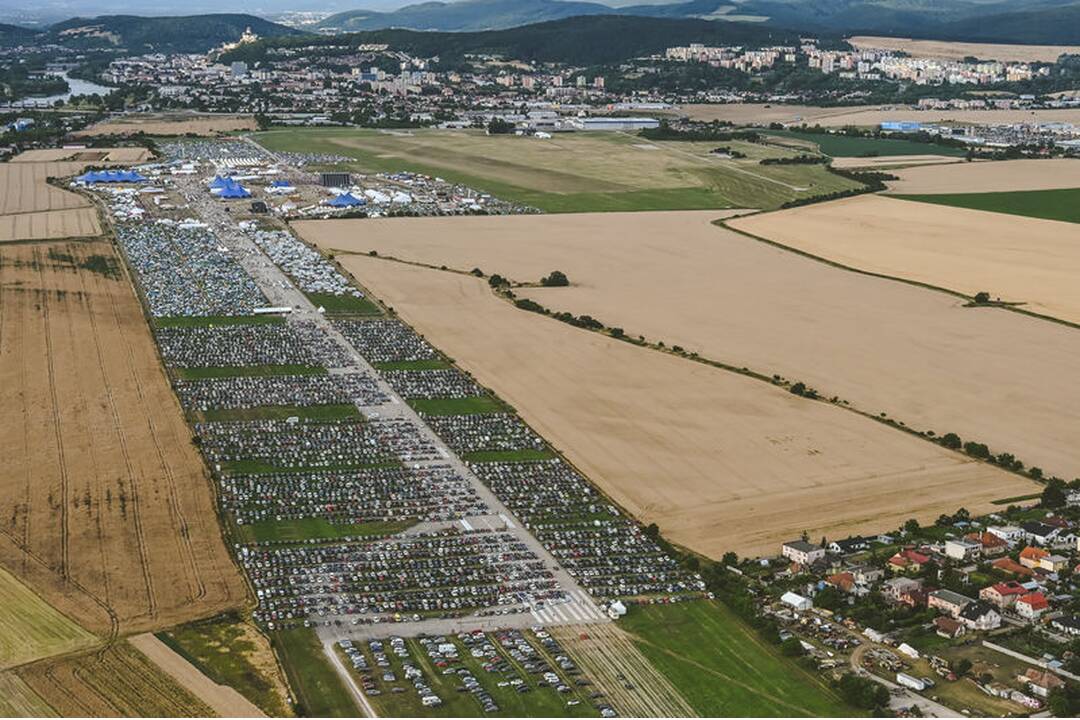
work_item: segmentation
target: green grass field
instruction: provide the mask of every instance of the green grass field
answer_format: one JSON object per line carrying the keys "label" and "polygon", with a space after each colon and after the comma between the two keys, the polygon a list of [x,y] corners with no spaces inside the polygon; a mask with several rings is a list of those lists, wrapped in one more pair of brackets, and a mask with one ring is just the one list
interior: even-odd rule
{"label": "green grass field", "polygon": [[953,157],[962,157],[966,155],[966,149],[901,139],[862,137],[851,137],[837,134],[800,132],[795,130],[769,130],[765,133],[770,136],[795,139],[816,144],[822,153],[831,157],[863,157],[876,156],[885,157],[932,154]]}
{"label": "green grass field", "polygon": [[[350,167],[364,173],[408,170],[432,175],[490,192],[495,196],[553,212],[707,209],[734,207],[774,208],[789,200],[856,187],[855,183],[830,173],[820,166],[759,166],[759,159],[797,154],[793,150],[741,142],[654,142],[623,133],[565,133],[548,140],[511,136],[487,136],[482,131],[420,130],[387,132],[359,129],[284,129],[257,133],[256,138],[271,150],[335,154],[351,158]],[[741,160],[725,160],[709,154],[718,144],[736,147],[748,157]]]}
{"label": "green grass field", "polygon": [[507,412],[508,408],[503,403],[487,395],[474,397],[446,399],[438,398],[434,399],[418,398],[408,399],[409,404],[417,411],[428,415],[455,415],[501,413]]}
{"label": "green grass field", "polygon": [[65,653],[94,645],[98,639],[48,604],[14,576],[0,568],[0,670],[42,658]]}
{"label": "green grass field", "polygon": [[334,404],[315,406],[268,406],[238,409],[215,409],[199,412],[203,420],[208,421],[271,420],[279,420],[294,416],[309,420],[328,421],[348,420],[360,418],[361,414],[355,405],[347,404]]}
{"label": "green grass field", "polygon": [[180,316],[162,317],[154,318],[153,322],[156,327],[203,327],[229,325],[248,325],[281,324],[285,322],[283,317],[271,315],[247,315],[245,316],[198,316],[194,317]]}
{"label": "green grass field", "polygon": [[382,311],[377,304],[365,297],[361,298],[347,295],[335,295],[327,293],[306,293],[307,298],[317,307],[323,307],[327,315],[336,316],[368,316],[381,315]]}
{"label": "green grass field", "polygon": [[328,373],[325,368],[300,365],[272,365],[270,366],[235,367],[172,368],[178,378],[185,379],[197,379],[227,377],[252,376],[301,375],[320,375]]}
{"label": "green grass field", "polygon": [[703,717],[850,716],[857,711],[846,706],[825,683],[780,655],[775,647],[769,646],[741,621],[720,604],[708,600],[670,605],[635,606],[619,624],[622,629],[633,634],[641,651]]}
{"label": "green grass field", "polygon": [[481,451],[461,454],[461,459],[470,462],[525,462],[550,459],[556,456],[549,450],[542,450],[524,449],[522,450],[498,451]]}
{"label": "green grass field", "polygon": [[266,645],[258,646],[252,637],[257,631],[235,615],[222,618],[189,624],[156,635],[160,639],[216,683],[234,688],[271,717],[280,717],[290,714],[290,709],[277,690],[274,682],[261,671],[257,662],[257,655],[267,652]]}
{"label": "green grass field", "polygon": [[373,363],[373,367],[379,370],[424,370],[443,369],[451,367],[448,363],[440,359],[434,359],[430,360],[420,360]]}
{"label": "green grass field", "polygon": [[236,534],[241,542],[259,542],[285,540],[292,541],[315,539],[332,539],[344,537],[356,537],[397,533],[413,525],[416,521],[382,522],[375,522],[359,524],[335,524],[321,518],[306,518],[304,519],[280,521],[270,520],[236,526]]}
{"label": "green grass field", "polygon": [[979,210],[1074,223],[1080,222],[1080,188],[1043,190],[975,193],[894,195],[902,199]]}
{"label": "green grass field", "polygon": [[296,628],[273,633],[272,641],[279,654],[289,680],[290,685],[297,697],[297,715],[311,717],[358,717],[360,712],[342,681],[325,656],[314,630],[306,628]]}

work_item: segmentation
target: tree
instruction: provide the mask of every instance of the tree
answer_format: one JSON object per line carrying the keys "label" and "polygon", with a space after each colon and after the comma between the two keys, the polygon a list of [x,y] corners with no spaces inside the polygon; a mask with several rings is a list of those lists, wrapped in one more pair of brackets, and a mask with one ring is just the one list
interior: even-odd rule
{"label": "tree", "polygon": [[547,276],[541,279],[541,284],[545,287],[565,287],[569,285],[569,281],[566,275],[562,272],[558,270],[553,271]]}
{"label": "tree", "polygon": [[960,437],[954,433],[949,432],[942,436],[941,440],[941,444],[946,447],[952,449],[959,449],[962,445]]}
{"label": "tree", "polygon": [[981,291],[976,293],[974,297],[974,301],[979,304],[984,304],[990,302],[990,294],[985,291]]}
{"label": "tree", "polygon": [[1041,503],[1043,507],[1054,509],[1062,507],[1066,504],[1066,495],[1063,482],[1049,482],[1042,492]]}
{"label": "tree", "polygon": [[509,281],[505,278],[498,274],[493,274],[488,278],[489,285],[493,288],[497,288],[504,287],[509,285]]}
{"label": "tree", "polygon": [[486,129],[488,134],[508,134],[513,133],[515,129],[515,125],[512,123],[499,118],[493,118],[488,124]]}
{"label": "tree", "polygon": [[906,533],[911,534],[915,534],[919,532],[920,528],[920,525],[916,518],[912,518],[907,520],[904,524],[903,528]]}
{"label": "tree", "polygon": [[722,562],[725,566],[729,566],[734,567],[738,565],[738,557],[736,553],[730,551],[725,553],[722,557]]}
{"label": "tree", "polygon": [[972,667],[972,662],[966,658],[962,658],[956,663],[955,671],[958,676],[966,676]]}
{"label": "tree", "polygon": [[798,657],[804,654],[804,650],[799,640],[795,637],[790,637],[782,642],[780,646],[781,653],[785,656],[790,657]]}

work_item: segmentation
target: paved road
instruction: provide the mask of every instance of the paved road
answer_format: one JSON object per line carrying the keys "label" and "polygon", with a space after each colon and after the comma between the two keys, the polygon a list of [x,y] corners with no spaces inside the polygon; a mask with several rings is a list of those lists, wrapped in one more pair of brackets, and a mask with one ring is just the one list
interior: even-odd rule
{"label": "paved road", "polygon": [[214,230],[222,244],[229,248],[263,291],[272,306],[293,307],[292,319],[312,322],[347,351],[351,366],[334,372],[368,372],[391,400],[389,404],[358,407],[369,418],[402,418],[419,427],[424,438],[433,444],[441,458],[412,463],[419,466],[448,465],[470,483],[489,510],[489,514],[463,519],[468,527],[501,527],[525,544],[544,564],[567,595],[566,601],[508,608],[519,611],[508,614],[373,625],[365,624],[351,625],[352,617],[324,618],[318,632],[325,641],[346,638],[361,639],[392,634],[407,636],[454,633],[469,629],[596,623],[610,621],[593,600],[557,562],[530,532],[520,526],[512,514],[378,374],[347,340],[268,257],[238,228],[236,220],[225,209],[225,203],[209,194],[203,181],[195,177],[178,177],[176,181],[192,207]]}

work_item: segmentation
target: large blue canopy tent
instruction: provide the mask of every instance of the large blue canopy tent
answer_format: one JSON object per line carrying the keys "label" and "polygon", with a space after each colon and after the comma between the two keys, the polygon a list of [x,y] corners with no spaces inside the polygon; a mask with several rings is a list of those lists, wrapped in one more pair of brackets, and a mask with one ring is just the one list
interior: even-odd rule
{"label": "large blue canopy tent", "polygon": [[350,193],[346,192],[335,197],[327,202],[326,204],[331,207],[353,207],[365,205],[366,201],[355,197]]}

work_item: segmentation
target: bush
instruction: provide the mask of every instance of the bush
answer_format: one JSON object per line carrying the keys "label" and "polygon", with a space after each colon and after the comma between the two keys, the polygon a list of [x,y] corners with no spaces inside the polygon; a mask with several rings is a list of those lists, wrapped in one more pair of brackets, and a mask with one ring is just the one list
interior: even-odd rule
{"label": "bush", "polygon": [[545,287],[565,287],[569,285],[569,281],[566,275],[562,271],[554,270],[547,276],[541,279],[541,285]]}

